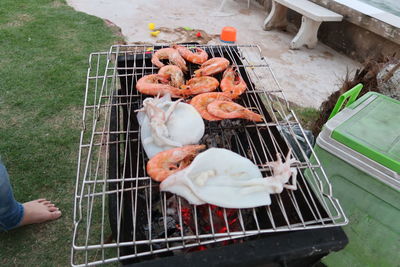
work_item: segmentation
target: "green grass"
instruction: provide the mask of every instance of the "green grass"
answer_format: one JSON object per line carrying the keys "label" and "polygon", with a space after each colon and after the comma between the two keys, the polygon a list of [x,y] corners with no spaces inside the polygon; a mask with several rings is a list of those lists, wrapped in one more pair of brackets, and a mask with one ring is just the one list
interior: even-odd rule
{"label": "green grass", "polygon": [[303,128],[307,129],[311,129],[312,124],[316,121],[318,117],[320,112],[317,109],[309,107],[303,107],[292,105],[292,107],[295,113],[299,120],[299,121]]}
{"label": "green grass", "polygon": [[81,116],[85,83],[85,78],[88,65],[87,60],[90,52],[105,51],[119,38],[104,23],[101,19],[75,11],[63,1],[39,0],[2,0],[0,6],[0,154],[9,172],[16,199],[23,202],[42,197],[50,199],[58,205],[63,213],[62,218],[54,222],[28,226],[0,234],[0,266],[69,266],[72,231],[73,192],[74,192]]}

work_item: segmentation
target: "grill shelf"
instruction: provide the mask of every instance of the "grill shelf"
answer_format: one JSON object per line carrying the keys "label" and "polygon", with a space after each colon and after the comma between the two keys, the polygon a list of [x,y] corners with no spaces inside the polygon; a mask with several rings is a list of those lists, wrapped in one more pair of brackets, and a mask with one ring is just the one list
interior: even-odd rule
{"label": "grill shelf", "polygon": [[[158,183],[152,181],[145,172],[147,158],[140,142],[140,131],[135,112],[147,96],[138,93],[135,88],[136,81],[144,75],[155,73],[159,70],[153,66],[150,61],[153,51],[163,46],[128,45],[124,46],[112,46],[109,52],[91,53],[89,60],[78,165],[75,198],[73,243],[71,261],[74,266],[92,265],[116,261],[129,262],[160,256],[173,255],[173,251],[180,250],[185,252],[200,248],[257,238],[258,234],[339,226],[348,222],[337,199],[333,197],[331,187],[320,165],[312,165],[298,143],[300,154],[295,156],[298,160],[297,191],[285,190],[280,194],[271,195],[272,205],[250,209],[225,209],[207,205],[195,206],[187,204],[186,200],[168,193],[159,193]],[[203,141],[210,145],[227,148],[251,160],[258,165],[264,176],[272,175],[265,163],[276,159],[276,152],[286,155],[290,146],[285,136],[278,130],[285,126],[294,137],[293,127],[299,124],[269,66],[256,45],[222,45],[210,46],[189,44],[206,50],[210,57],[223,56],[236,65],[249,90],[236,101],[241,105],[254,108],[265,118],[264,122],[258,123],[236,120],[205,122],[206,134],[212,138]],[[307,181],[303,175],[305,168],[312,172],[312,181]],[[189,78],[198,65],[188,64],[189,72],[185,78]]]}

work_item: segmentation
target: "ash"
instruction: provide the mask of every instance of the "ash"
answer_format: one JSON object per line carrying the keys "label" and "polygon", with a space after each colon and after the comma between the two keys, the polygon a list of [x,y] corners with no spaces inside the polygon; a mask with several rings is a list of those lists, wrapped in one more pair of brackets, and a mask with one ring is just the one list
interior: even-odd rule
{"label": "ash", "polygon": [[227,120],[217,121],[213,122],[213,121],[208,122],[205,135],[203,137],[200,141],[201,144],[205,144],[208,148],[215,147],[227,148],[231,148],[233,143],[240,133],[243,133],[243,124],[244,126],[243,120],[237,119],[235,120]]}
{"label": "ash", "polygon": [[[236,152],[249,159],[250,160],[254,161],[253,154],[247,141],[245,130],[245,125],[246,121],[239,119],[232,119],[212,122],[214,121],[208,122],[205,135],[203,137],[200,141],[200,144],[204,144],[209,148],[215,147],[216,148],[226,148]],[[244,147],[246,149],[243,151]]]}

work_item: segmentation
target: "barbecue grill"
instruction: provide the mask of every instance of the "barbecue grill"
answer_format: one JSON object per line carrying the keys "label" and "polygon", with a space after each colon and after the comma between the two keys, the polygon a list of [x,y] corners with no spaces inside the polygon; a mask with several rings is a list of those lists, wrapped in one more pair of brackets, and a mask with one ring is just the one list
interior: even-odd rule
{"label": "barbecue grill", "polygon": [[[192,206],[184,199],[172,194],[159,191],[159,184],[151,180],[146,173],[146,164],[148,160],[141,144],[140,130],[135,111],[140,108],[146,96],[136,91],[135,84],[144,75],[155,73],[159,70],[151,64],[151,56],[156,50],[167,46],[133,45],[112,46],[109,52],[92,53],[89,59],[79,151],[75,197],[73,242],[71,261],[73,266],[87,266],[113,262],[129,263],[209,249],[234,243],[250,242],[263,234],[333,227],[347,224],[347,219],[337,199],[333,197],[331,186],[298,121],[259,47],[252,45],[208,45],[186,44],[189,48],[200,47],[208,53],[210,58],[221,56],[227,58],[236,67],[247,84],[248,89],[237,102],[263,115],[264,121],[259,123],[236,120],[226,120],[206,123],[206,132],[201,142],[210,147],[224,147],[248,158],[258,165],[264,176],[271,176],[271,170],[266,163],[276,160],[276,154],[286,155],[295,143],[294,156],[300,162],[292,166],[298,168],[297,191],[285,190],[280,194],[271,195],[272,205],[249,209],[227,209],[209,205]],[[311,163],[293,131],[293,127],[299,127],[306,142],[316,159],[316,164]],[[189,71],[186,78],[190,77],[199,66],[188,63]],[[311,177],[304,178],[303,173],[308,168]]]}

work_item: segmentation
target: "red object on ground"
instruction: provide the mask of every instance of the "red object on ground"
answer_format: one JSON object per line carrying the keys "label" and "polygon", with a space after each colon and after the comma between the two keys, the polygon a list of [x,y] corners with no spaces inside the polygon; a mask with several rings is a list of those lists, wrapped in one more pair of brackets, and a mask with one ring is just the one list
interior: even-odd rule
{"label": "red object on ground", "polygon": [[197,32],[196,36],[198,37],[202,37],[201,33],[199,32]]}
{"label": "red object on ground", "polygon": [[220,36],[220,40],[224,42],[230,43],[234,43],[236,40],[236,32],[237,32],[236,28],[232,27],[224,27],[221,32]]}

